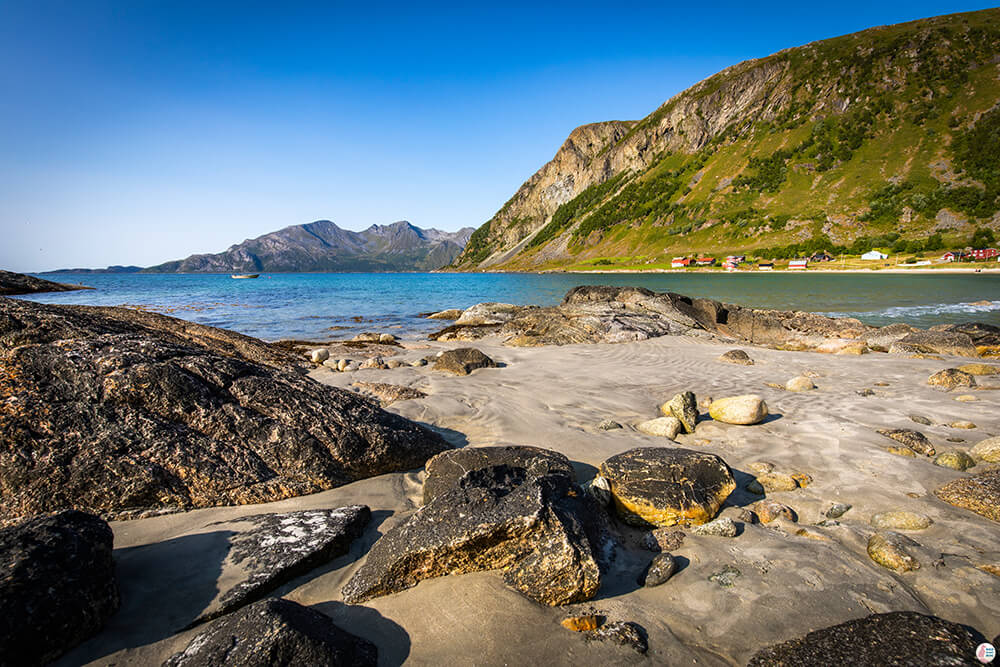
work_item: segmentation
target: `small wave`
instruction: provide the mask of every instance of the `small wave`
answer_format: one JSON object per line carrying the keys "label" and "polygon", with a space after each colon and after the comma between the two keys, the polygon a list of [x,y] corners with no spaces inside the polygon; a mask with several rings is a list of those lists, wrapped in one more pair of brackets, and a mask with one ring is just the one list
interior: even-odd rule
{"label": "small wave", "polygon": [[1000,310],[1000,301],[981,301],[983,302],[934,304],[915,306],[895,306],[873,311],[831,312],[821,312],[817,314],[833,317],[883,317],[893,319],[901,319],[950,314],[967,314],[988,312]]}

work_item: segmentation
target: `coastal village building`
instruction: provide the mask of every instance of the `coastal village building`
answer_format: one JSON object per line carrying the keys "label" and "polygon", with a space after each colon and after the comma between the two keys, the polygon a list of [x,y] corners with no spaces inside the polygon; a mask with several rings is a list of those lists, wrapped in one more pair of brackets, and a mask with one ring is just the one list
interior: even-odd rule
{"label": "coastal village building", "polygon": [[789,261],[788,270],[806,270],[808,266],[808,259],[794,259]]}
{"label": "coastal village building", "polygon": [[834,259],[832,256],[825,252],[820,252],[813,255],[809,258],[809,261],[816,262],[828,262]]}
{"label": "coastal village building", "polygon": [[726,257],[725,261],[728,263],[733,263],[734,265],[738,265],[742,263],[746,262],[746,255],[732,255]]}
{"label": "coastal village building", "polygon": [[1000,253],[996,248],[985,248],[983,249],[974,249],[971,251],[972,257],[974,261],[986,261],[996,259]]}
{"label": "coastal village building", "polygon": [[968,258],[969,254],[963,251],[950,251],[941,256],[941,260],[947,262],[961,261],[964,259]]}
{"label": "coastal village building", "polygon": [[758,270],[767,271],[773,270],[773,262],[759,262],[757,266]]}
{"label": "coastal village building", "polygon": [[872,250],[863,254],[861,257],[862,260],[883,260],[888,258],[888,255],[876,250]]}
{"label": "coastal village building", "polygon": [[684,268],[691,265],[692,261],[691,259],[684,257],[678,257],[672,259],[671,266],[673,268]]}
{"label": "coastal village building", "polygon": [[696,260],[696,264],[699,266],[711,266],[715,265],[716,261],[715,257],[701,257]]}

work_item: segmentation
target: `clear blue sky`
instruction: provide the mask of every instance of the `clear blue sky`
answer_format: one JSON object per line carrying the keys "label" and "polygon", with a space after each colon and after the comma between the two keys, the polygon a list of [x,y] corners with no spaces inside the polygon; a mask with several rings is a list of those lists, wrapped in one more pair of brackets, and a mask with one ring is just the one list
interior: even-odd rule
{"label": "clear blue sky", "polygon": [[600,120],[641,118],[677,92],[731,64],[793,46],[877,25],[988,7],[990,3],[940,2],[743,3],[507,3],[421,4],[240,2],[0,0],[0,268],[25,271],[127,264],[148,265],[198,252],[217,252],[236,242],[286,226],[326,217],[351,230],[406,218],[418,226],[446,229],[481,225],[552,154],[576,125]]}

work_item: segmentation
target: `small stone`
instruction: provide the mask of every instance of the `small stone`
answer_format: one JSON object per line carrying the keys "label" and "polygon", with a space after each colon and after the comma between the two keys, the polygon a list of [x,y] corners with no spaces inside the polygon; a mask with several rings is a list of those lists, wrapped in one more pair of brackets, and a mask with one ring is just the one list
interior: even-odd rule
{"label": "small stone", "polygon": [[311,361],[318,364],[328,360],[330,355],[328,349],[324,348],[319,348],[311,351],[310,355]]}
{"label": "small stone", "polygon": [[732,566],[727,566],[722,569],[711,574],[708,578],[708,580],[718,584],[719,586],[726,587],[731,587],[735,585],[735,581],[741,574],[740,570]]}
{"label": "small stone", "polygon": [[797,519],[795,512],[788,506],[772,500],[762,500],[754,505],[754,511],[762,523],[769,523],[780,518],[795,522]]}
{"label": "small stone", "polygon": [[790,475],[779,473],[768,473],[763,475],[759,475],[756,480],[765,492],[771,493],[773,492],[792,491],[798,488],[798,483],[795,478]]}
{"label": "small stone", "polygon": [[388,369],[395,369],[400,367],[403,365],[401,361],[395,359],[391,359],[385,362]]}
{"label": "small stone", "polygon": [[699,408],[707,411],[714,399],[710,396],[705,396],[699,400]]}
{"label": "small stone", "polygon": [[604,431],[622,429],[622,425],[618,422],[610,419],[605,419],[598,424],[597,428]]}
{"label": "small stone", "polygon": [[607,507],[611,504],[612,498],[610,487],[606,479],[598,475],[583,485],[583,489],[602,507]]}
{"label": "small stone", "polygon": [[915,458],[916,456],[915,452],[907,447],[895,446],[890,446],[886,448],[888,452],[893,454],[906,457]]}
{"label": "small stone", "polygon": [[683,531],[676,529],[659,528],[645,534],[643,538],[643,545],[647,550],[657,552],[669,552],[678,549],[682,544],[686,536]]}
{"label": "small stone", "polygon": [[824,513],[826,517],[833,519],[839,518],[852,508],[852,505],[843,503],[835,503]]}
{"label": "small stone", "polygon": [[1000,436],[983,440],[973,446],[969,453],[974,459],[992,463],[1000,463]]}
{"label": "small stone", "polygon": [[412,367],[422,367],[428,365],[428,360],[424,358],[420,358],[410,363]]}
{"label": "small stone", "polygon": [[772,472],[775,466],[769,462],[760,461],[751,463],[746,467],[755,474],[764,474]]}
{"label": "small stone", "polygon": [[810,378],[803,376],[798,376],[787,381],[785,388],[786,390],[794,392],[802,392],[812,390],[816,388],[816,386]]}
{"label": "small stone", "polygon": [[387,368],[384,360],[381,356],[377,356],[365,360],[365,361],[360,364],[360,369],[375,369],[382,370]]}
{"label": "small stone", "polygon": [[860,396],[865,397],[875,396],[875,391],[869,388],[865,388],[855,392]]}
{"label": "small stone", "polygon": [[881,387],[886,387],[890,386],[890,383],[883,381],[879,381],[874,383],[873,382],[874,386]]}
{"label": "small stone", "polygon": [[958,367],[958,370],[974,376],[990,376],[1000,374],[1000,367],[993,365],[978,363],[971,363]]}
{"label": "small stone", "polygon": [[878,429],[877,432],[882,435],[905,445],[917,453],[928,456],[932,456],[936,453],[934,447],[926,437],[920,432],[909,429]]}
{"label": "small stone", "polygon": [[744,425],[750,425],[760,423],[768,414],[768,409],[766,404],[760,396],[751,394],[724,398],[713,401],[709,408],[709,414],[714,420],[729,424]]}
{"label": "small stone", "polygon": [[872,560],[882,566],[898,572],[904,572],[919,569],[920,564],[905,548],[916,543],[903,535],[890,531],[885,532],[873,534],[868,541],[867,552]]}
{"label": "small stone", "polygon": [[959,471],[964,471],[976,465],[976,461],[965,452],[960,450],[945,451],[938,455],[934,460],[935,465]]}
{"label": "small stone", "polygon": [[645,587],[656,587],[666,582],[675,572],[677,565],[675,560],[671,554],[667,553],[660,553],[654,557],[650,563],[641,583]]}
{"label": "small stone", "polygon": [[830,538],[824,534],[809,527],[802,527],[795,531],[796,536],[802,537],[819,541],[829,541]]}
{"label": "small stone", "polygon": [[680,421],[685,433],[694,433],[698,416],[698,409],[695,394],[689,391],[685,391],[677,394],[671,398],[669,402],[661,406],[661,411],[668,416],[672,416]]}
{"label": "small stone", "polygon": [[351,359],[340,359],[337,364],[337,371],[343,372],[347,370],[351,363]]}
{"label": "small stone", "polygon": [[915,414],[908,415],[910,420],[918,424],[930,426],[932,423],[930,419],[924,416]]}
{"label": "small stone", "polygon": [[745,524],[754,525],[759,522],[759,518],[755,512],[746,508],[742,508],[737,518]]}
{"label": "small stone", "polygon": [[385,344],[390,344],[396,342],[396,338],[394,335],[387,333],[383,333],[379,335],[379,342]]}
{"label": "small stone", "polygon": [[645,654],[649,648],[645,636],[645,632],[637,623],[616,621],[604,625],[588,634],[589,639],[614,642],[622,646],[626,646],[641,654]]}
{"label": "small stone", "polygon": [[928,378],[927,384],[941,387],[949,391],[955,388],[962,387],[976,387],[976,382],[974,377],[970,374],[954,368],[939,371]]}
{"label": "small stone", "polygon": [[811,484],[813,480],[811,476],[805,473],[794,473],[789,476],[797,482],[800,488],[805,488]]}
{"label": "small stone", "polygon": [[673,417],[661,417],[640,423],[635,427],[641,432],[650,435],[663,437],[674,439],[683,427],[680,421]]}
{"label": "small stone", "polygon": [[930,517],[922,514],[901,510],[893,510],[876,514],[871,519],[871,525],[878,529],[882,530],[886,529],[893,530],[922,530],[928,528],[933,522]]}
{"label": "small stone", "polygon": [[732,537],[736,537],[738,533],[738,529],[735,523],[729,517],[721,517],[707,523],[690,527],[691,531],[696,534],[706,536]]}
{"label": "small stone", "polygon": [[576,632],[586,632],[595,630],[600,626],[603,621],[602,617],[595,615],[585,615],[579,616],[567,617],[561,621],[561,625],[567,629]]}
{"label": "small stone", "polygon": [[954,400],[962,402],[975,402],[979,400],[977,397],[969,394],[963,394],[954,398]]}
{"label": "small stone", "polygon": [[448,309],[433,313],[426,316],[429,319],[456,320],[463,315],[463,311],[460,309]]}
{"label": "small stone", "polygon": [[718,361],[728,363],[740,365],[753,365],[754,363],[753,359],[743,350],[739,349],[734,349],[729,351],[728,351],[718,357]]}
{"label": "small stone", "polygon": [[968,421],[957,421],[949,424],[950,428],[970,430],[977,428],[976,424],[972,422]]}

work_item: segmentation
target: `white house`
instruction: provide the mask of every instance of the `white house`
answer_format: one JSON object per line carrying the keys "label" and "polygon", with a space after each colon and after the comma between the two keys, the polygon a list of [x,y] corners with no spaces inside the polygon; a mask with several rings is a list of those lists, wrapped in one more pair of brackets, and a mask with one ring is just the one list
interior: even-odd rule
{"label": "white house", "polygon": [[888,258],[888,255],[876,250],[872,250],[863,254],[861,257],[862,260],[883,260]]}

